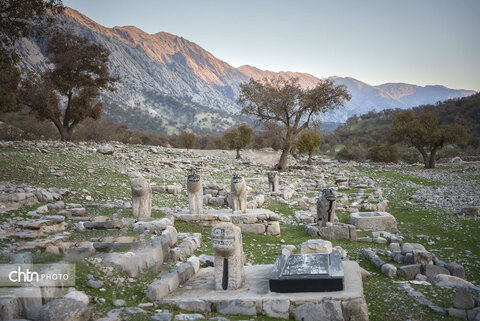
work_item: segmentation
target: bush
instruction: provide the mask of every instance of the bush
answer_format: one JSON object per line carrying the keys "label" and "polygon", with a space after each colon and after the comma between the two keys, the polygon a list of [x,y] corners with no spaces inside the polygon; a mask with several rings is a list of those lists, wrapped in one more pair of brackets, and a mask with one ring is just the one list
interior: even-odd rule
{"label": "bush", "polygon": [[421,162],[420,154],[418,150],[412,147],[410,148],[405,147],[407,146],[400,146],[402,147],[398,149],[398,155],[399,159],[409,164],[412,164]]}
{"label": "bush", "polygon": [[180,148],[192,149],[195,145],[197,139],[197,135],[190,131],[186,130],[183,130],[175,139],[175,147]]}
{"label": "bush", "polygon": [[204,149],[209,150],[216,149],[217,147],[215,141],[215,139],[218,137],[211,135],[207,134],[207,135],[200,136],[197,140],[195,146],[196,149]]}
{"label": "bush", "polygon": [[367,153],[367,152],[364,148],[357,146],[353,146],[349,145],[351,146],[346,146],[341,149],[335,156],[336,159],[341,160],[354,161],[361,162],[365,161]]}
{"label": "bush", "polygon": [[[109,141],[117,141],[125,143],[166,146],[167,140],[165,136],[151,132],[140,130],[130,129],[126,124],[119,124],[107,119],[92,120],[94,119],[87,119],[78,125],[74,132],[73,139],[76,141],[94,141],[98,142]],[[16,140],[20,139],[35,140],[45,140],[50,139],[57,140],[61,138],[57,130],[51,122],[43,120],[39,120],[35,115],[27,111],[22,111],[15,113],[9,113],[1,114],[0,118],[8,125],[18,129],[17,131],[7,130],[6,132],[2,132],[1,139],[8,140]]]}
{"label": "bush", "polygon": [[388,144],[379,144],[377,143],[372,146],[368,151],[368,156],[367,154],[368,159],[369,159],[375,162],[396,163],[398,162],[398,149],[396,145]]}
{"label": "bush", "polygon": [[441,158],[451,158],[462,155],[462,150],[459,146],[453,145],[449,145],[440,150],[437,154],[436,157],[437,160]]}

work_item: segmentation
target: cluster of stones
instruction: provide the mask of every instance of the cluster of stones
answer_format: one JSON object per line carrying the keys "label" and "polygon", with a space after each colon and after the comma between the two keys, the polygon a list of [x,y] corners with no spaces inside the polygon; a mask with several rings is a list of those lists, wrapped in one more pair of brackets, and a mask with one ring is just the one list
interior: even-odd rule
{"label": "cluster of stones", "polygon": [[[148,234],[154,234],[149,242],[136,237],[108,236],[77,243],[69,241],[69,233],[48,236],[45,240],[39,239],[23,244],[15,249],[39,249],[56,254],[62,254],[77,258],[93,257],[98,249],[111,251],[98,260],[125,272],[132,277],[137,277],[147,269],[158,271],[165,262],[188,261],[179,265],[169,276],[176,276],[179,284],[183,283],[199,270],[199,260],[191,254],[201,246],[201,233],[190,234],[182,233],[178,234],[173,225],[175,219],[171,216],[160,219],[151,218],[151,193],[150,184],[142,177],[137,176],[131,179],[132,201],[132,211],[135,218],[122,218],[99,216],[91,217],[87,216],[85,208],[77,204],[65,204],[62,200],[42,206],[26,215],[36,218],[15,222],[13,233],[17,236],[28,233],[36,238],[46,233],[64,231],[67,225],[65,218],[75,222],[74,229],[78,232],[94,229],[113,231],[130,228],[142,237]],[[0,297],[0,319],[5,320],[25,317],[29,319],[42,320],[89,320],[91,309],[87,307],[89,299],[83,292],[74,291],[63,297],[51,291],[62,291],[65,284],[61,283],[49,284],[50,288],[39,286],[18,288],[11,295]],[[31,254],[22,256],[21,262],[13,256],[12,263],[31,263]],[[88,286],[98,288],[102,287],[103,282],[89,277]],[[50,210],[58,210],[57,215],[44,216],[40,215]],[[129,245],[131,252],[111,252]]]}
{"label": "cluster of stones", "polygon": [[[480,292],[479,288],[472,289],[467,286],[450,284],[449,287],[456,287],[456,292],[452,307],[444,309],[435,305],[420,292],[414,290],[408,282],[402,281],[404,282],[399,282],[402,288],[406,290],[408,294],[420,304],[427,306],[433,311],[440,314],[447,315],[458,318],[467,319],[470,321],[475,321],[480,320],[480,296],[478,296]],[[477,292],[477,298],[475,300],[472,292]]]}
{"label": "cluster of stones", "polygon": [[25,184],[17,185],[6,183],[0,183],[0,211],[16,210],[25,206],[32,205],[42,202],[52,202],[62,200],[65,195],[69,193],[69,189],[48,188],[50,189],[37,188],[33,188]]}
{"label": "cluster of stones", "polygon": [[[427,282],[442,287],[453,287],[457,288],[457,294],[453,308],[445,310],[435,305],[424,297],[421,293],[414,291],[407,282],[402,283],[405,290],[421,303],[429,307],[434,311],[443,314],[448,314],[453,316],[466,318],[468,314],[470,320],[475,320],[474,318],[470,319],[470,315],[477,314],[479,310],[465,311],[476,307],[472,298],[472,293],[480,294],[480,288],[465,280],[465,272],[463,266],[457,263],[446,263],[439,259],[433,254],[425,249],[423,245],[416,243],[401,243],[401,239],[396,238],[390,245],[390,251],[363,249],[362,253],[371,261],[373,265],[380,269],[382,273],[390,277],[399,277],[412,280],[414,279],[421,282]],[[387,263],[377,255],[377,253],[390,256],[396,262],[402,264],[407,264],[397,268],[395,265]]]}

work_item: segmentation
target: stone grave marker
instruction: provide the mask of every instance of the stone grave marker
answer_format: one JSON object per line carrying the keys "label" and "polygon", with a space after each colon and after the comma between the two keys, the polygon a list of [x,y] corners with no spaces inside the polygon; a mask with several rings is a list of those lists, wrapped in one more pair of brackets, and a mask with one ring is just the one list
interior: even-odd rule
{"label": "stone grave marker", "polygon": [[189,210],[190,214],[203,214],[203,192],[202,181],[200,175],[193,171],[187,176],[187,189],[189,205]]}
{"label": "stone grave marker", "polygon": [[215,290],[233,290],[241,288],[245,280],[243,247],[242,242],[242,236],[240,228],[231,223],[223,222],[218,224],[213,228],[211,233],[212,245],[215,253],[214,262]]}
{"label": "stone grave marker", "polygon": [[332,251],[332,253],[298,254],[282,255],[277,258],[269,280],[270,291],[274,292],[285,293],[310,292],[319,292],[342,291],[343,285],[344,275],[341,257],[339,251]]}

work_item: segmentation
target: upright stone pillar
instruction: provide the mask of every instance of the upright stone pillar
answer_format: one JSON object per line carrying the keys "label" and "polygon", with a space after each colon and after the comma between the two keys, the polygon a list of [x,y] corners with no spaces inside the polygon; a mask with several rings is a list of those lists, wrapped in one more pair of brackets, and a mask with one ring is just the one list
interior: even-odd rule
{"label": "upright stone pillar", "polygon": [[152,194],[151,187],[148,181],[144,178],[140,176],[140,177],[131,178],[130,182],[132,194],[132,208],[133,216],[140,217],[151,217],[152,198]]}
{"label": "upright stone pillar", "polygon": [[330,188],[322,190],[322,194],[319,198],[317,202],[317,223],[320,224],[320,219],[322,227],[326,227],[327,225],[331,225],[335,222],[335,218],[336,198],[334,190]]}
{"label": "upright stone pillar", "polygon": [[194,171],[187,176],[187,189],[189,205],[189,210],[190,214],[203,214],[203,192],[202,181],[199,174]]}
{"label": "upright stone pillar", "polygon": [[242,236],[240,228],[231,223],[223,222],[218,224],[213,228],[211,233],[212,245],[215,253],[214,260],[214,266],[215,286],[216,290],[233,290],[238,289],[243,286],[245,280],[244,265],[244,256],[243,251]]}
{"label": "upright stone pillar", "polygon": [[245,213],[247,208],[246,185],[243,177],[237,174],[234,174],[231,181],[231,193],[230,193],[232,208],[233,213],[238,212]]}

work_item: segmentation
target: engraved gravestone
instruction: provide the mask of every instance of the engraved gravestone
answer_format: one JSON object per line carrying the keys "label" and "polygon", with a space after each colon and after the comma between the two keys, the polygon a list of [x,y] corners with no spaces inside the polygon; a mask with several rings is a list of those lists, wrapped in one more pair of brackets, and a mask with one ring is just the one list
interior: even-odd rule
{"label": "engraved gravestone", "polygon": [[203,188],[201,179],[199,174],[193,171],[187,176],[187,189],[189,205],[189,210],[190,214],[203,214]]}
{"label": "engraved gravestone", "polygon": [[284,293],[307,292],[319,292],[342,291],[344,275],[340,252],[336,251],[332,251],[332,253],[298,254],[284,255],[279,256],[275,263],[269,279],[269,283],[270,291]]}
{"label": "engraved gravestone", "polygon": [[247,209],[246,186],[245,182],[242,176],[238,174],[233,174],[231,181],[231,196],[230,194],[231,199],[232,209],[233,213],[240,211],[241,213],[245,213]]}
{"label": "engraved gravestone", "polygon": [[211,233],[212,245],[215,254],[214,263],[215,289],[218,290],[234,290],[240,288],[243,284],[245,279],[244,266],[244,259],[242,241],[242,236],[240,228],[231,223],[223,222],[218,224],[213,228]]}

